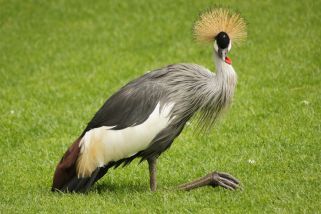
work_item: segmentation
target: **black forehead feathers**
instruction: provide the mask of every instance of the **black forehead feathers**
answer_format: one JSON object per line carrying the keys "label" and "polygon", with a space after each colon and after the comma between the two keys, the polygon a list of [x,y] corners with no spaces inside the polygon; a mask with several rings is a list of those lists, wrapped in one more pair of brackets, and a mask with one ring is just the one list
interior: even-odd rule
{"label": "black forehead feathers", "polygon": [[222,49],[223,49],[227,48],[230,42],[230,39],[227,33],[223,32],[220,32],[215,38],[217,42],[218,47]]}

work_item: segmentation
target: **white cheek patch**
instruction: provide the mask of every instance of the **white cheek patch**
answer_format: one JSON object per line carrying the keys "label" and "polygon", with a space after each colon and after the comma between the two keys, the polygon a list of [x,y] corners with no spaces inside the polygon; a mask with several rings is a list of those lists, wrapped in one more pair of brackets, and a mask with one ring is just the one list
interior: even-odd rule
{"label": "white cheek patch", "polygon": [[113,130],[109,127],[104,126],[88,131],[81,140],[80,145],[80,154],[77,163],[77,171],[78,177],[88,177],[97,167],[101,167],[108,163],[108,162],[115,161],[135,155],[138,152],[146,149],[159,132],[168,126],[171,121],[170,116],[171,111],[174,106],[174,103],[165,104],[161,109],[159,102],[153,111],[143,123],[138,125],[119,130]]}
{"label": "white cheek patch", "polygon": [[218,51],[218,46],[216,40],[215,40],[214,44],[214,48],[217,53]]}
{"label": "white cheek patch", "polygon": [[232,46],[232,40],[230,40],[228,47],[228,52],[231,50]]}

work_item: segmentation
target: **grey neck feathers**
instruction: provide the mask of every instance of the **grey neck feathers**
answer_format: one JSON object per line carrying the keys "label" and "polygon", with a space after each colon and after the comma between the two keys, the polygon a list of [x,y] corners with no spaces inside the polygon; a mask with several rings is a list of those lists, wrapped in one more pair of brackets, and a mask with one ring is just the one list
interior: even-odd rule
{"label": "grey neck feathers", "polygon": [[214,54],[214,62],[216,65],[216,75],[214,79],[216,85],[219,87],[217,93],[220,94],[221,98],[227,102],[225,104],[229,105],[232,100],[232,99],[237,81],[237,76],[232,66],[228,64],[219,57],[215,51]]}
{"label": "grey neck feathers", "polygon": [[203,96],[203,105],[201,108],[201,113],[199,119],[199,125],[202,130],[211,128],[224,110],[231,104],[234,93],[235,88],[237,81],[237,77],[235,72],[232,66],[228,64],[219,57],[215,51],[214,54],[214,62],[216,65],[216,73],[212,79],[208,79],[208,90],[207,97]]}
{"label": "grey neck feathers", "polygon": [[198,112],[197,116],[198,126],[201,130],[212,127],[222,111],[228,107],[232,100],[236,83],[236,75],[232,66],[226,63],[215,54],[216,74],[199,65],[193,64],[176,64],[168,66],[165,70],[160,70],[154,73],[158,77],[162,74],[167,74],[155,79],[169,92],[164,98],[163,103],[173,102],[175,105],[171,113],[171,115],[174,119],[172,124],[175,126],[185,124],[185,122]]}

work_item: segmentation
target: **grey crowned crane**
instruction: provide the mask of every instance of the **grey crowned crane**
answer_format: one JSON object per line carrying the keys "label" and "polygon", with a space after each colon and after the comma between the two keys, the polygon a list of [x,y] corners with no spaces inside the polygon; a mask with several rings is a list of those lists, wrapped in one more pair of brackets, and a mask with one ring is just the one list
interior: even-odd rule
{"label": "grey crowned crane", "polygon": [[[174,140],[182,131],[187,121],[197,114],[200,121],[199,127],[207,127],[212,126],[220,114],[231,103],[237,80],[236,74],[227,55],[233,44],[246,39],[246,24],[239,14],[220,8],[216,8],[202,13],[194,26],[194,33],[197,40],[212,43],[214,50],[214,62],[216,66],[216,74],[198,64],[175,64],[154,70],[128,83],[110,97],[98,111],[77,140],[67,150],[58,164],[53,179],[52,191],[73,192],[87,192],[92,185],[107,173],[108,169],[131,163],[136,158],[148,161],[150,176],[150,185],[151,191],[156,191],[156,160],[163,152],[169,148]],[[195,181],[181,185],[178,189],[187,190],[206,185],[219,186],[233,190],[239,187],[239,181],[227,173],[213,172]]]}

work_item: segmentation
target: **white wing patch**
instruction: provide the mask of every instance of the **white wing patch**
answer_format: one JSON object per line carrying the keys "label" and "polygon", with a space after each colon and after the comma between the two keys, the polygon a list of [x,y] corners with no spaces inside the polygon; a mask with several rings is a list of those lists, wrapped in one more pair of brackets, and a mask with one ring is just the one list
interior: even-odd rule
{"label": "white wing patch", "polygon": [[159,102],[146,121],[141,124],[123,129],[119,130],[112,130],[111,127],[104,126],[90,130],[91,131],[86,132],[79,145],[81,147],[80,151],[80,155],[77,161],[77,169],[78,177],[88,177],[97,167],[101,167],[111,161],[115,161],[135,155],[138,152],[147,148],[155,136],[162,130],[170,124],[170,113],[174,105],[174,103],[165,104],[161,109]]}

